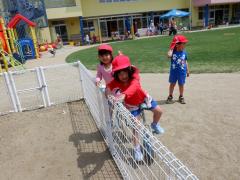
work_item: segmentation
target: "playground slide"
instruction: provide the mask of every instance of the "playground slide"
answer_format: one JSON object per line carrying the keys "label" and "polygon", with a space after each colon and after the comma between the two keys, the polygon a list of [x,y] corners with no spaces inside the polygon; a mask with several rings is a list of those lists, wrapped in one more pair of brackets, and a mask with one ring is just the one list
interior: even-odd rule
{"label": "playground slide", "polygon": [[7,69],[8,69],[9,64],[11,68],[12,66],[14,70],[21,70],[25,69],[23,65],[24,64],[22,64],[17,60],[10,54],[9,54],[6,52],[2,50],[0,52],[0,56],[2,56],[4,65],[6,70]]}

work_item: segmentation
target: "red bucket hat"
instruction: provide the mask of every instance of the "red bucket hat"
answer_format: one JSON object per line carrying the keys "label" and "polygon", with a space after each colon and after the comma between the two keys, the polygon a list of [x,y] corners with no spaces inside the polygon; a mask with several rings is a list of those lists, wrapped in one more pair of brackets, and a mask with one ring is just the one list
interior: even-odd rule
{"label": "red bucket hat", "polygon": [[110,45],[106,44],[103,44],[98,47],[98,51],[105,50],[110,51],[112,54],[113,50],[112,47]]}
{"label": "red bucket hat", "polygon": [[131,64],[129,57],[124,55],[119,55],[117,56],[116,56],[112,62],[112,71],[113,73],[119,70],[124,69],[132,65]]}
{"label": "red bucket hat", "polygon": [[181,35],[175,35],[170,45],[170,49],[174,49],[174,47],[175,47],[177,43],[187,43],[188,41],[188,40],[185,36]]}

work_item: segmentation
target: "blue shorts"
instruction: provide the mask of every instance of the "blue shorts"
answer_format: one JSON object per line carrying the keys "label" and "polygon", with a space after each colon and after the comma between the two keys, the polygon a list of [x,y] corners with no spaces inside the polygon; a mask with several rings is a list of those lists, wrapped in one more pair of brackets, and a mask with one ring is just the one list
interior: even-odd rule
{"label": "blue shorts", "polygon": [[[136,117],[140,115],[142,111],[143,110],[139,108],[139,109],[131,111],[130,111],[133,116]],[[148,109],[151,110],[152,110],[156,108],[158,104],[157,103],[154,99],[151,101],[151,108]]]}
{"label": "blue shorts", "polygon": [[180,85],[184,85],[185,84],[186,76],[186,71],[175,70],[171,70],[170,72],[169,79],[169,83],[173,83],[175,84],[178,80],[178,84]]}

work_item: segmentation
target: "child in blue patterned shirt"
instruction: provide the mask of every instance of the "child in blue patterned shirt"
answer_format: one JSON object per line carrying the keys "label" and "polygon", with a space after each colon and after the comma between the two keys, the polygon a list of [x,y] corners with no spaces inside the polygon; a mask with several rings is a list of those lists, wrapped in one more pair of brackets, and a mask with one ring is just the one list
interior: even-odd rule
{"label": "child in blue patterned shirt", "polygon": [[179,101],[181,104],[185,104],[185,101],[183,95],[186,76],[188,77],[189,75],[189,69],[187,61],[187,53],[183,50],[185,49],[185,45],[188,41],[186,37],[182,35],[177,35],[175,36],[174,36],[173,40],[170,46],[170,50],[168,53],[168,57],[171,58],[171,63],[169,79],[170,86],[169,87],[169,95],[167,99],[166,103],[169,104],[173,103],[173,92],[177,81],[178,81],[179,89],[179,93],[180,93],[179,97]]}

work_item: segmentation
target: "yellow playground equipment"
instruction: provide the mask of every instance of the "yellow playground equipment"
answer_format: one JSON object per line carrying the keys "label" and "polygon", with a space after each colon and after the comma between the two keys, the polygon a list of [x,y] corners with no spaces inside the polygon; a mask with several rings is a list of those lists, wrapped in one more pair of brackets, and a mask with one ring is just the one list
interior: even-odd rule
{"label": "yellow playground equipment", "polygon": [[12,50],[9,43],[10,38],[9,38],[6,27],[5,26],[4,20],[1,16],[0,18],[0,73],[4,71],[4,70],[7,71],[9,70],[9,67],[13,67],[14,70],[22,69],[24,68],[22,64],[15,59],[12,54],[16,50],[12,51]]}
{"label": "yellow playground equipment", "polygon": [[[30,40],[31,38],[33,43],[32,45],[33,53],[34,51],[32,58],[39,58],[39,52],[36,34],[35,32],[35,28],[36,24],[20,14],[17,14],[16,16],[12,18],[10,22],[8,24],[7,28],[6,28],[4,20],[1,16],[0,19],[0,73],[4,71],[5,69],[6,73],[9,69],[9,67],[11,67],[15,70],[24,69],[23,65],[22,64],[26,59],[23,54],[21,44],[20,45],[22,39],[18,39],[18,35],[19,35],[16,29],[17,24],[21,21],[25,22],[29,28],[29,32]],[[20,59],[22,60],[20,62],[19,59]],[[16,57],[18,60],[15,59]],[[26,42],[26,40],[23,41]]]}

